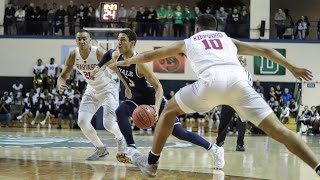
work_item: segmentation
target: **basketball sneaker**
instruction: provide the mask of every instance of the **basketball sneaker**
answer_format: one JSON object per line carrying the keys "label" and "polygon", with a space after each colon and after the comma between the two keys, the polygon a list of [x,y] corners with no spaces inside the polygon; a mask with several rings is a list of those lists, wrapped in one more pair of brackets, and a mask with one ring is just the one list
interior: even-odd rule
{"label": "basketball sneaker", "polygon": [[44,120],[40,122],[41,125],[45,125],[46,121],[47,120]]}
{"label": "basketball sneaker", "polygon": [[116,156],[116,158],[119,162],[126,163],[131,163],[131,161],[129,153],[129,148],[127,148],[126,142],[124,136],[121,137],[123,138],[117,139],[116,140],[117,142],[118,152]]}
{"label": "basketball sneaker", "polygon": [[18,119],[16,120],[21,120],[23,116],[21,115],[20,115],[16,117]]}
{"label": "basketball sneaker", "polygon": [[107,147],[105,146],[101,147],[96,147],[96,148],[93,154],[87,158],[85,159],[88,161],[95,161],[100,159],[100,157],[103,157],[109,154],[108,150],[107,152]]}
{"label": "basketball sneaker", "polygon": [[148,157],[143,155],[143,154],[138,151],[139,150],[134,149],[132,153],[132,155],[131,159],[133,164],[137,166],[144,175],[148,177],[153,178],[156,176],[156,172],[158,167],[158,162],[155,164],[148,164]]}
{"label": "basketball sneaker", "polygon": [[244,152],[245,151],[245,147],[242,145],[237,145],[236,147],[236,151],[240,151]]}
{"label": "basketball sneaker", "polygon": [[222,147],[220,147],[215,144],[213,144],[210,150],[209,150],[214,159],[213,168],[217,169],[221,169],[223,168],[225,164],[224,157],[224,148]]}
{"label": "basketball sneaker", "polygon": [[32,125],[36,124],[35,123],[34,119],[33,122],[32,120],[30,124]]}

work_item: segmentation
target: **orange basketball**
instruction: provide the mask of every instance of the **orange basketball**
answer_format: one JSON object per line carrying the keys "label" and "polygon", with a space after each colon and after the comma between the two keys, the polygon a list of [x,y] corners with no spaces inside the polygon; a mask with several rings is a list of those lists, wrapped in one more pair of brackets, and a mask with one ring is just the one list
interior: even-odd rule
{"label": "orange basketball", "polygon": [[144,129],[149,128],[155,123],[156,119],[156,114],[153,108],[149,105],[139,105],[134,111],[132,115],[132,118],[135,125],[140,128]]}

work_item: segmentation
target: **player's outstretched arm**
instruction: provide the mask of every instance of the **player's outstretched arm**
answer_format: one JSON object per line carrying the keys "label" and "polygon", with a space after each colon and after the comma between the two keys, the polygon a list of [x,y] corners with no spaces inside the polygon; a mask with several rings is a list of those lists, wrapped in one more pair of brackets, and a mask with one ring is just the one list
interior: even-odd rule
{"label": "player's outstretched arm", "polygon": [[68,55],[65,62],[65,66],[58,78],[57,83],[57,87],[59,92],[63,92],[63,91],[68,89],[68,86],[66,85],[66,81],[70,76],[71,72],[73,71],[73,67],[75,60],[75,52],[73,49]]}
{"label": "player's outstretched arm", "polygon": [[312,80],[312,72],[307,69],[303,68],[300,68],[293,65],[283,56],[278,52],[275,50],[271,48],[261,46],[256,44],[238,41],[239,40],[232,39],[233,43],[236,45],[238,50],[238,54],[246,55],[250,55],[263,56],[284,67],[291,71],[292,74],[299,80],[305,80],[307,81]]}
{"label": "player's outstretched arm", "polygon": [[141,53],[126,60],[127,61],[122,61],[111,64],[110,67],[117,66],[128,66],[131,64],[139,64],[149,62],[156,60],[174,56],[181,54],[185,54],[185,44],[183,40],[181,40],[171,45],[154,50]]}

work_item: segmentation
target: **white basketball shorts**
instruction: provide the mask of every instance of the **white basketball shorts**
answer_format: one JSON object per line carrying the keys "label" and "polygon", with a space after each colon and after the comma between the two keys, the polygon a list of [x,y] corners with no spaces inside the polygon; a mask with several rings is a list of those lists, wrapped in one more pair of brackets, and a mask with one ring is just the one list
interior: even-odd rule
{"label": "white basketball shorts", "polygon": [[109,111],[115,112],[116,109],[119,105],[119,90],[116,84],[114,83],[108,83],[106,88],[104,88],[104,90],[99,91],[95,91],[94,88],[87,87],[81,101],[79,109],[79,112],[89,112],[93,114],[95,114],[98,109],[102,106],[105,108],[108,108]]}
{"label": "white basketball shorts", "polygon": [[242,120],[248,120],[257,126],[261,123],[261,121],[274,111],[272,110],[262,97],[249,85],[246,75],[244,71],[234,70],[229,70],[223,69],[221,70],[217,70],[213,72],[210,72],[210,78],[201,79],[190,85],[184,87],[177,92],[175,96],[175,99],[180,108],[186,113],[190,113],[197,112],[202,113],[210,111],[214,107],[221,105],[228,105],[235,109],[238,114]]}

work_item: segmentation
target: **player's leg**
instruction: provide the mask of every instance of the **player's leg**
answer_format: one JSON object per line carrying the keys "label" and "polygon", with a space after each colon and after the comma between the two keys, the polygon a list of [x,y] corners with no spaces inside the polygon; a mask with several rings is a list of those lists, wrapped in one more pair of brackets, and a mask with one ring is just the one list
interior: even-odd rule
{"label": "player's leg", "polygon": [[92,93],[93,92],[90,92],[86,91],[82,98],[82,100],[79,107],[78,120],[78,125],[83,133],[90,141],[96,148],[95,152],[85,160],[98,160],[99,158],[109,154],[106,147],[104,145],[98,136],[96,131],[92,125],[91,122],[93,116],[96,112],[100,106],[98,99],[95,99]]}
{"label": "player's leg", "polygon": [[235,110],[233,108],[227,105],[222,105],[221,111],[220,122],[219,126],[218,127],[218,135],[216,139],[216,144],[221,147],[224,143],[230,122],[232,119],[233,114],[234,116]]}
{"label": "player's leg", "polygon": [[245,151],[244,145],[244,141],[246,126],[246,122],[242,122],[240,118],[238,118],[236,123],[237,125],[238,136],[237,139],[237,144],[236,151]]}
{"label": "player's leg", "polygon": [[118,126],[119,126],[120,130],[124,137],[128,147],[128,152],[124,153],[118,153],[116,157],[119,162],[126,163],[131,163],[131,157],[133,152],[139,153],[139,151],[135,150],[136,148],[135,142],[133,138],[132,130],[130,121],[129,121],[132,114],[134,110],[138,105],[133,102],[134,101],[126,100],[125,102],[124,100],[116,110],[116,114]]}
{"label": "player's leg", "polygon": [[271,113],[257,126],[261,129],[269,136],[279,142],[285,145],[289,151],[296,155],[311,167],[315,169],[319,175],[320,177],[320,162],[312,151],[307,144],[303,141],[301,137],[287,128],[281,123],[280,122],[274,113]]}
{"label": "player's leg", "polygon": [[119,98],[118,100],[119,95],[117,89],[113,90],[115,91],[109,91],[106,95],[103,104],[103,110],[104,108],[103,117],[103,124],[106,130],[107,130],[113,134],[115,135],[117,143],[118,151],[118,153],[123,153],[125,152],[127,147],[125,139],[120,130],[117,121],[116,110],[119,105]]}
{"label": "player's leg", "polygon": [[176,117],[175,123],[174,126],[172,133],[172,135],[181,140],[187,141],[204,148],[204,149],[209,150],[211,149],[212,145],[212,144],[207,141],[203,138],[197,134],[192,132],[190,132],[185,129],[183,129],[181,124],[178,118]]}
{"label": "player's leg", "polygon": [[315,155],[304,141],[295,133],[291,131],[282,124],[276,116],[270,107],[258,93],[245,81],[240,81],[235,83],[231,89],[235,93],[229,93],[235,96],[229,96],[229,100],[234,104],[230,106],[232,106],[236,111],[242,120],[247,119],[264,131],[267,135],[279,142],[283,144],[287,147],[289,151],[296,155],[300,158],[311,167],[317,169],[319,176],[320,174],[320,161],[318,161]]}
{"label": "player's leg", "polygon": [[[225,89],[224,84],[218,84],[212,83],[212,87],[207,85],[205,81],[199,80],[192,84],[181,89],[175,94],[175,98],[169,100],[159,118],[158,123],[155,130],[153,142],[152,149],[147,158],[142,155],[137,153],[132,155],[132,160],[135,165],[139,167],[143,174],[150,177],[154,177],[156,173],[158,161],[162,150],[168,137],[172,133],[175,120],[177,116],[187,113],[197,112],[207,112],[215,106],[217,102],[209,101],[205,99],[221,99],[221,94]],[[221,151],[220,147],[213,147],[217,149],[216,150],[216,157],[223,161],[224,165],[223,154]],[[215,94],[218,90],[217,96]]]}
{"label": "player's leg", "polygon": [[136,148],[136,146],[133,138],[131,124],[129,120],[134,110],[137,106],[133,101],[125,100],[127,101],[123,101],[116,110],[117,123],[118,123],[120,130],[123,135],[124,136],[128,146],[130,146]]}

